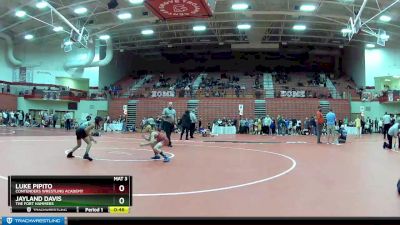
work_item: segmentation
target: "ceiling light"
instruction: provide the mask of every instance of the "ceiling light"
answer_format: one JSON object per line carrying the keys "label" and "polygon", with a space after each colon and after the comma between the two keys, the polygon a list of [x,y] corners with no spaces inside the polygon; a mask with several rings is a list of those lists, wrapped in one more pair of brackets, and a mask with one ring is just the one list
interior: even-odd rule
{"label": "ceiling light", "polygon": [[391,17],[386,15],[382,15],[382,17],[381,15],[379,19],[384,22],[388,22],[391,21]]}
{"label": "ceiling light", "polygon": [[140,4],[144,2],[144,0],[129,0],[130,3],[135,4]]}
{"label": "ceiling light", "polygon": [[394,78],[399,79],[400,77],[400,76],[393,76]]}
{"label": "ceiling light", "polygon": [[380,34],[380,38],[386,41],[388,41],[390,37],[390,36],[386,34],[382,34],[381,36]]}
{"label": "ceiling light", "polygon": [[28,34],[24,36],[24,39],[29,40],[33,39],[34,36],[30,34]]}
{"label": "ceiling light", "polygon": [[70,40],[66,41],[65,40],[64,45],[72,45],[74,43]]}
{"label": "ceiling light", "polygon": [[348,28],[344,28],[340,30],[342,31],[341,32],[345,34],[347,34],[352,32],[352,30]]}
{"label": "ceiling light", "polygon": [[300,8],[301,11],[310,12],[314,11],[316,10],[316,6],[315,5],[305,4],[303,5],[301,5]]}
{"label": "ceiling light", "polygon": [[47,7],[48,3],[45,1],[41,1],[37,3],[36,6],[37,8],[41,9]]}
{"label": "ceiling light", "polygon": [[372,44],[370,43],[365,45],[367,46],[365,47],[370,48],[375,48],[375,44]]}
{"label": "ceiling light", "polygon": [[103,35],[99,36],[99,39],[103,40],[107,40],[111,38],[110,37],[109,35]]}
{"label": "ceiling light", "polygon": [[146,35],[150,35],[154,34],[154,31],[150,29],[145,29],[147,30],[143,30],[142,29],[141,34]]}
{"label": "ceiling light", "polygon": [[247,30],[251,28],[251,25],[249,24],[241,24],[237,25],[237,28],[240,30]]}
{"label": "ceiling light", "polygon": [[118,18],[122,20],[130,19],[132,16],[130,13],[120,13],[119,15],[118,13]]}
{"label": "ceiling light", "polygon": [[390,82],[392,80],[388,79],[385,79],[385,82]]}
{"label": "ceiling light", "polygon": [[249,5],[245,3],[237,3],[232,5],[232,10],[245,10],[249,8]]}
{"label": "ceiling light", "polygon": [[78,8],[77,8],[73,11],[77,14],[83,14],[87,12],[87,9],[84,7],[80,7]]}
{"label": "ceiling light", "polygon": [[54,26],[53,31],[58,32],[65,30],[62,28],[64,27],[58,26],[56,27],[55,28]]}
{"label": "ceiling light", "polygon": [[17,17],[24,17],[26,14],[26,12],[21,10],[17,10],[15,14]]}
{"label": "ceiling light", "polygon": [[195,31],[205,31],[206,30],[206,26],[202,25],[197,25],[199,26],[194,26],[193,29]]}
{"label": "ceiling light", "polygon": [[302,31],[306,30],[306,26],[304,25],[295,25],[294,24],[293,29],[297,31]]}

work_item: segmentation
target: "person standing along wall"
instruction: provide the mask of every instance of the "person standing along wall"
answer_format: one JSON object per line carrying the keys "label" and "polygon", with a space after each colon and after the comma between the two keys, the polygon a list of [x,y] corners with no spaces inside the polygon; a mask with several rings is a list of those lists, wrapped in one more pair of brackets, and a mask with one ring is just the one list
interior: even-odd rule
{"label": "person standing along wall", "polygon": [[191,111],[190,112],[190,118],[191,122],[190,127],[190,138],[194,138],[194,136],[195,126],[197,122],[197,118],[194,111],[195,109]]}
{"label": "person standing along wall", "polygon": [[322,144],[321,140],[320,140],[322,133],[323,126],[324,122],[324,120],[321,107],[318,107],[318,109],[316,113],[316,118],[317,116],[316,120],[317,130],[316,128],[317,132],[317,142],[318,144]]}
{"label": "person standing along wall", "polygon": [[385,114],[383,117],[383,135],[385,140],[386,138],[386,136],[389,129],[391,125],[390,126],[391,121],[391,117],[390,116],[386,111]]}
{"label": "person standing along wall", "polygon": [[[336,130],[335,126],[336,122],[336,117],[335,113],[332,112],[332,109],[330,109],[326,116],[327,124],[327,144],[335,144]],[[332,137],[332,142],[330,142],[330,138]]]}
{"label": "person standing along wall", "polygon": [[52,120],[53,118],[53,128],[55,128],[58,118],[58,117],[57,113],[54,113],[53,116]]}

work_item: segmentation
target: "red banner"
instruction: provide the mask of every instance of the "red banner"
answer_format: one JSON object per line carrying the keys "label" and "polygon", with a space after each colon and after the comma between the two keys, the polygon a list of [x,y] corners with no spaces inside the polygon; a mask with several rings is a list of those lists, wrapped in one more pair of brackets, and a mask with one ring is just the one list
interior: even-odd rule
{"label": "red banner", "polygon": [[146,0],[145,3],[146,7],[150,10],[158,17],[163,20],[177,20],[182,19],[203,18],[212,17],[212,11],[211,7],[208,3],[208,0]]}

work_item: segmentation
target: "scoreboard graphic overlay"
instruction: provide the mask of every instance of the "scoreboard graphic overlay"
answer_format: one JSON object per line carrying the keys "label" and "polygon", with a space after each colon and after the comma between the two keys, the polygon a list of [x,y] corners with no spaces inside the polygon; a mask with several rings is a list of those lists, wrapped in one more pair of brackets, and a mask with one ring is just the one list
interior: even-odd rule
{"label": "scoreboard graphic overlay", "polygon": [[68,213],[115,213],[120,214],[129,213],[129,207],[132,206],[132,176],[8,176],[9,193],[8,198],[8,204],[12,213]]}

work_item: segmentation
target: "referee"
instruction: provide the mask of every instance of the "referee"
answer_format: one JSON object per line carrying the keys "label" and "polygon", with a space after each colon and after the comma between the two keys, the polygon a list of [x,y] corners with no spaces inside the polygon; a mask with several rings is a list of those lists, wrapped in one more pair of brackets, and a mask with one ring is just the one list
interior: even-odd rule
{"label": "referee", "polygon": [[172,147],[171,136],[171,134],[173,131],[177,122],[176,112],[174,108],[173,107],[173,103],[169,101],[167,109],[165,107],[162,113],[163,123],[162,127],[163,129],[166,133],[166,135],[169,141],[168,147]]}

